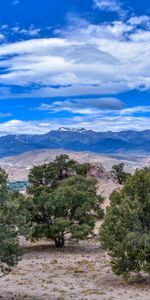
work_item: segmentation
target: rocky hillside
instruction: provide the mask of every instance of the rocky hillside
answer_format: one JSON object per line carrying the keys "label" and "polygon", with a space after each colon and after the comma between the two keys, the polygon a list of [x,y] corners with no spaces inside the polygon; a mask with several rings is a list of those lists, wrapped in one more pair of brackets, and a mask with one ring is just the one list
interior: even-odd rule
{"label": "rocky hillside", "polygon": [[65,153],[69,155],[72,159],[76,160],[81,163],[88,162],[94,164],[102,164],[107,171],[109,171],[114,163],[119,163],[121,159],[126,165],[126,170],[133,173],[137,167],[143,167],[150,164],[150,159],[148,156],[145,158],[140,156],[135,160],[134,156],[134,160],[130,157],[126,156],[119,159],[113,157],[109,157],[87,152],[79,152],[59,150],[54,150],[46,149],[44,150],[38,150],[26,152],[15,156],[11,156],[5,157],[0,159],[0,166],[6,170],[9,175],[9,179],[17,181],[20,180],[26,180],[29,172],[32,166],[36,165],[40,165],[40,164],[49,162],[54,160],[56,156]]}

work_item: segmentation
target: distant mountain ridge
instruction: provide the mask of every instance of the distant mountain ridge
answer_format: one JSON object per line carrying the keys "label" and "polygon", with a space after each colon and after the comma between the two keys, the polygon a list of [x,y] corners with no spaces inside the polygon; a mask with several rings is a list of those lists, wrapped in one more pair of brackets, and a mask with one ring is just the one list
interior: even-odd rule
{"label": "distant mountain ridge", "polygon": [[72,129],[70,128],[62,127],[57,130],[53,130],[45,134],[39,135],[26,135],[28,134],[0,136],[0,157],[15,155],[29,151],[37,150],[42,149],[63,149],[77,151],[89,151],[97,153],[111,154],[125,152],[137,152],[141,153],[145,152],[150,153],[150,130],[140,131],[130,131],[110,132],[112,131],[104,132],[89,130],[82,128]]}

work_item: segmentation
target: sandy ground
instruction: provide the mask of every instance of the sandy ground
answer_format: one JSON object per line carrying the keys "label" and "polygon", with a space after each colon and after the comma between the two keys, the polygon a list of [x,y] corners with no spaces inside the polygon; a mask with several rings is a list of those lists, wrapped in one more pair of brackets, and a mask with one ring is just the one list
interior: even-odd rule
{"label": "sandy ground", "polygon": [[128,300],[126,299],[146,300],[150,300],[150,279],[148,278],[139,283],[126,284],[122,279],[114,275],[111,270],[108,256],[101,248],[98,242],[90,240],[89,241],[71,244],[67,244],[64,248],[65,249],[57,250],[52,245],[44,244],[35,244],[26,248],[22,261],[20,261],[17,267],[7,276],[0,279],[0,298],[8,300],[19,300],[24,299],[31,300],[68,300],[72,299],[81,300]]}
{"label": "sandy ground", "polygon": [[125,162],[126,170],[132,173],[134,172],[136,168],[141,168],[145,166],[150,166],[150,156],[140,157],[136,154],[134,157],[130,155],[122,157],[118,159],[114,157],[109,157],[105,155],[100,155],[92,153],[84,152],[78,152],[59,150],[49,150],[43,149],[45,150],[27,152],[16,156],[12,156],[6,157],[0,159],[0,166],[6,170],[9,175],[9,179],[14,181],[19,180],[27,180],[28,175],[31,168],[35,165],[39,165],[43,163],[47,163],[54,160],[56,156],[62,154],[67,153],[71,159],[74,159],[81,163],[87,162],[94,163],[101,163],[107,171],[111,170],[113,164],[119,163],[121,161]]}
{"label": "sandy ground", "polygon": [[109,205],[110,204],[109,197],[111,193],[115,190],[118,190],[122,188],[122,186],[114,182],[113,180],[109,179],[108,180],[104,179],[99,179],[97,185],[97,194],[102,196],[104,199],[104,204],[103,202],[102,207],[105,211],[106,209]]}

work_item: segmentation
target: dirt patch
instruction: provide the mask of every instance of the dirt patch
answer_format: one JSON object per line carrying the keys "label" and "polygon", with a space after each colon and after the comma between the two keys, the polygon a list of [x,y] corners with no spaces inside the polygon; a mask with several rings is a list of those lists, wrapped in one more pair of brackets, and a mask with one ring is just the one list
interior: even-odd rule
{"label": "dirt patch", "polygon": [[133,283],[129,285],[125,284],[121,279],[112,273],[109,262],[109,258],[106,253],[101,248],[98,242],[91,240],[85,242],[75,243],[67,243],[64,249],[58,250],[51,244],[45,242],[28,245],[24,250],[23,258],[18,265],[9,275],[0,280],[0,298],[8,300],[20,300],[24,299],[31,300],[68,300],[72,299],[83,300],[120,300],[134,299],[139,300],[143,299],[148,300],[150,299],[150,282],[149,278],[139,283]]}

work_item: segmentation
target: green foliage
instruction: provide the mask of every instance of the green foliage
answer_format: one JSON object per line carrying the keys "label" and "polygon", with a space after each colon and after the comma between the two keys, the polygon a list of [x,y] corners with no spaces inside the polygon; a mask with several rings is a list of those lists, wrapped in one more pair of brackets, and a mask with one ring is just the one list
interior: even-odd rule
{"label": "green foliage", "polygon": [[90,166],[91,167],[89,163],[85,163],[81,164],[76,163],[75,170],[78,175],[86,176],[87,175],[89,170],[90,170]]}
{"label": "green foliage", "polygon": [[7,175],[4,170],[0,169],[0,270],[4,273],[10,271],[13,266],[17,263],[19,258],[20,258],[21,252],[18,241],[18,236],[21,232],[22,225],[26,223],[26,216],[23,212],[22,207],[24,199],[24,196],[16,192],[12,193],[8,188],[7,183]]}
{"label": "green foliage", "polygon": [[124,184],[131,175],[131,174],[124,171],[125,164],[124,163],[120,163],[118,164],[114,164],[112,167],[112,174],[115,180],[117,180],[118,183],[122,185],[123,184]]}
{"label": "green foliage", "polygon": [[34,166],[31,171],[29,175],[29,185],[28,192],[31,194],[37,195],[38,196],[43,190],[48,191],[55,188],[61,180],[62,180],[68,177],[75,172],[76,164],[75,160],[70,160],[68,155],[61,155],[55,159],[54,162],[52,162],[38,166]]}
{"label": "green foliage", "polygon": [[133,272],[137,272],[144,271],[150,273],[150,168],[146,168],[142,170],[137,170],[133,176],[129,178],[124,187],[120,192],[112,192],[110,199],[110,206],[107,211],[104,222],[100,231],[100,237],[103,247],[108,250],[110,255],[112,258],[111,262],[113,271],[117,274],[122,275],[126,277],[132,275]]}
{"label": "green foliage", "polygon": [[[78,174],[86,175],[89,165],[80,165],[76,162],[71,160],[66,155],[62,155],[57,157],[54,163],[46,164],[38,167],[38,174],[41,174],[37,179],[37,173],[34,178],[35,166],[29,176],[30,186],[29,191],[31,196],[29,210],[30,210],[32,225],[32,237],[36,239],[43,237],[49,238],[54,240],[56,247],[62,247],[65,242],[65,234],[70,233],[73,238],[82,239],[92,232],[95,223],[95,219],[98,214],[102,216],[102,210],[100,206],[103,200],[102,198],[96,195],[96,180],[94,179],[87,178]],[[52,170],[52,173],[49,171]]]}
{"label": "green foliage", "polygon": [[8,176],[4,170],[0,167],[0,186],[5,185],[7,182]]}

